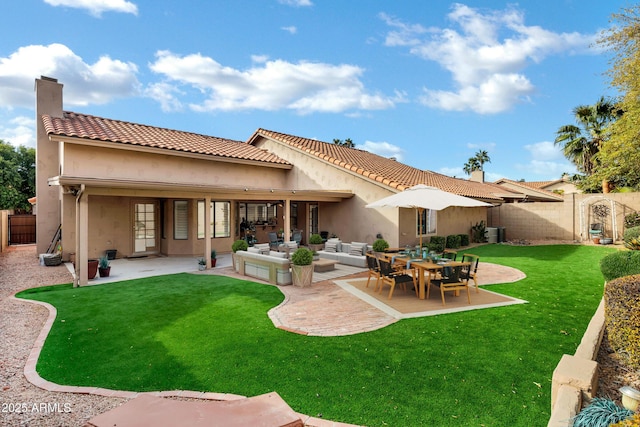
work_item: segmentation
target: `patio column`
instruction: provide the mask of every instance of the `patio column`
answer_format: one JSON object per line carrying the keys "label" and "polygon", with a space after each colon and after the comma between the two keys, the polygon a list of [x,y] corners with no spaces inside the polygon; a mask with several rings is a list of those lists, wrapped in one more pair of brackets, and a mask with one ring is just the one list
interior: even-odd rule
{"label": "patio column", "polygon": [[204,258],[206,261],[206,268],[209,269],[212,267],[211,262],[211,222],[212,218],[211,213],[211,197],[207,196],[205,199],[205,212],[204,229],[205,241]]}
{"label": "patio column", "polygon": [[74,287],[88,285],[88,204],[88,196],[84,192],[84,185],[82,185],[76,199],[76,257]]}
{"label": "patio column", "polygon": [[284,207],[285,207],[284,222],[284,232],[283,241],[287,242],[291,240],[291,232],[290,215],[291,211],[290,206],[290,199],[286,199]]}

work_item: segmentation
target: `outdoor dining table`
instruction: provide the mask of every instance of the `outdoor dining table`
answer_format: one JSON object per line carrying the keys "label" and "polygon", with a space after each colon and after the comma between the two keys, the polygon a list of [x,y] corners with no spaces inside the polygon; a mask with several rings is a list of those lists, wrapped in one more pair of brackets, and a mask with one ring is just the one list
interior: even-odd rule
{"label": "outdoor dining table", "polygon": [[[391,256],[387,255],[386,257],[394,263],[398,263],[418,270],[419,280],[419,299],[426,299],[426,291],[425,293],[426,286],[430,286],[431,275],[447,267],[452,267],[466,264],[470,264],[457,261],[446,261],[434,262],[429,260],[425,260],[421,258],[412,258],[407,255],[399,255]],[[425,282],[425,276],[427,277]],[[456,292],[456,297],[458,293]]]}

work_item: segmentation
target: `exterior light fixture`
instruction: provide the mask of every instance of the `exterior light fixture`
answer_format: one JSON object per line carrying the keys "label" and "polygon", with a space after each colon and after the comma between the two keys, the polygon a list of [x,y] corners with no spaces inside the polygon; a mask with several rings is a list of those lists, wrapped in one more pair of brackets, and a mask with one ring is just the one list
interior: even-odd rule
{"label": "exterior light fixture", "polygon": [[622,403],[625,408],[635,412],[637,412],[639,406],[640,400],[640,391],[637,390],[629,386],[624,386],[618,390],[622,393]]}

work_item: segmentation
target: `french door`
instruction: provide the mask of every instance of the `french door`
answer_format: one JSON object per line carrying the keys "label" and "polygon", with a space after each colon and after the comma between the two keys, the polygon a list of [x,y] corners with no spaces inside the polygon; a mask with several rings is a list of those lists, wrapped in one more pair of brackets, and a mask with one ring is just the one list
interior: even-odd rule
{"label": "french door", "polygon": [[144,202],[138,202],[134,203],[133,233],[134,249],[134,254],[154,253],[158,251],[158,228],[159,224],[158,219],[158,203],[153,201],[146,201]]}

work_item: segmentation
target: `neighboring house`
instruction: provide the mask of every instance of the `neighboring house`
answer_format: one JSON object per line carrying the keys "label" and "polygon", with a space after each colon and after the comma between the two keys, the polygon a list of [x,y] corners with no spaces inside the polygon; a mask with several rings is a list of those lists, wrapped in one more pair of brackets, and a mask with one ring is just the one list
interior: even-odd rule
{"label": "neighboring house", "polygon": [[[108,249],[117,249],[119,257],[158,255],[207,256],[211,249],[229,253],[233,240],[249,236],[266,243],[269,232],[284,230],[284,239],[289,240],[293,229],[303,230],[303,244],[310,234],[326,230],[346,241],[372,242],[379,233],[394,247],[418,242],[418,219],[414,209],[366,209],[365,205],[416,184],[421,183],[497,205],[503,202],[495,185],[467,181],[415,168],[365,151],[261,129],[257,130],[246,142],[230,140],[63,111],[62,85],[54,79],[43,77],[36,80],[37,156],[36,180],[38,207],[37,245],[39,253],[44,253],[60,225],[62,230],[63,258],[75,253],[78,284],[87,284],[86,260],[100,256]],[[455,208],[425,214],[423,236],[469,233],[471,226],[487,219],[487,208]]]}
{"label": "neighboring house", "polygon": [[564,200],[563,195],[566,192],[562,191],[555,192],[552,190],[570,189],[572,185],[575,191],[575,186],[570,183],[566,183],[562,180],[538,182],[515,181],[503,178],[494,182],[496,185],[504,187],[512,191],[521,193],[524,197],[521,201],[531,202],[535,201],[552,202],[561,202]]}

